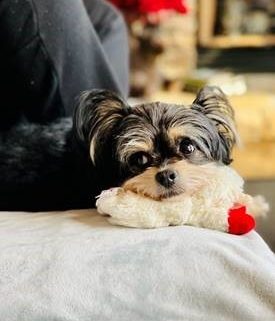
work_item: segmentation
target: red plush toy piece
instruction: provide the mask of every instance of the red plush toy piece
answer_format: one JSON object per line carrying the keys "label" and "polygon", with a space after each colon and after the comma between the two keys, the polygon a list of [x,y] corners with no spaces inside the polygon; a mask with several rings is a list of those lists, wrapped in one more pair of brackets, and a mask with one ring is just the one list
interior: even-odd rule
{"label": "red plush toy piece", "polygon": [[140,12],[145,13],[153,12],[157,12],[161,10],[173,10],[183,14],[187,13],[187,9],[186,5],[183,0],[157,0],[159,1],[151,0],[139,0],[140,4],[139,6]]}
{"label": "red plush toy piece", "polygon": [[188,10],[186,5],[185,0],[108,0],[110,1],[118,7],[122,9],[134,11],[137,13],[146,14],[154,13],[158,12],[162,10],[173,10],[183,14],[187,13]]}
{"label": "red plush toy piece", "polygon": [[246,206],[241,205],[237,203],[234,207],[229,210],[228,215],[228,225],[229,223],[228,233],[237,235],[241,235],[247,233],[253,229],[255,228],[255,220],[250,214],[246,213]]}

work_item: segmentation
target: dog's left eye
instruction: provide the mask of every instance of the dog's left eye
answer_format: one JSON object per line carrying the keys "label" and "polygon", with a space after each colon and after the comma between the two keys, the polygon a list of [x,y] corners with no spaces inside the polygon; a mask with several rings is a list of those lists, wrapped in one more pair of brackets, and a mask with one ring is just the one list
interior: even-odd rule
{"label": "dog's left eye", "polygon": [[139,167],[140,168],[144,168],[150,165],[151,161],[151,156],[146,153],[142,152],[138,152],[130,156],[130,160],[129,162],[131,166]]}
{"label": "dog's left eye", "polygon": [[191,139],[187,138],[183,138],[181,142],[180,143],[180,152],[184,154],[185,155],[189,155],[193,153],[195,149],[195,147]]}

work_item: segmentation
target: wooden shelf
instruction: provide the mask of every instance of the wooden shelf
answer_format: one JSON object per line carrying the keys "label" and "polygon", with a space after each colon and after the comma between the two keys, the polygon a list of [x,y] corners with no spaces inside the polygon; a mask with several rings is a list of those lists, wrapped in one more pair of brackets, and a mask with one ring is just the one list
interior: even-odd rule
{"label": "wooden shelf", "polygon": [[266,35],[249,34],[239,35],[232,35],[228,36],[224,35],[214,35],[214,29],[217,12],[217,0],[199,0],[199,20],[198,41],[200,46],[208,48],[221,48],[256,47],[275,46],[275,35],[270,34]]}

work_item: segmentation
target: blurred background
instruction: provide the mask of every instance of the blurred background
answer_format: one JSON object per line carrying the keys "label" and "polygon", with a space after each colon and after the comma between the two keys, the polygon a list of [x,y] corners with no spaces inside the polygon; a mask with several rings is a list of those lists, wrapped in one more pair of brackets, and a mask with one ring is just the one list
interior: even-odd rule
{"label": "blurred background", "polygon": [[245,191],[253,195],[260,194],[265,196],[271,206],[271,210],[267,218],[258,220],[257,230],[275,251],[275,0],[173,0],[169,1],[123,0],[110,0],[122,11],[128,24],[131,53],[131,101],[154,101],[158,100],[183,104],[192,102],[198,89],[207,84],[220,86],[228,96],[235,110],[236,120],[242,143],[241,146],[235,148],[233,166],[246,180]]}

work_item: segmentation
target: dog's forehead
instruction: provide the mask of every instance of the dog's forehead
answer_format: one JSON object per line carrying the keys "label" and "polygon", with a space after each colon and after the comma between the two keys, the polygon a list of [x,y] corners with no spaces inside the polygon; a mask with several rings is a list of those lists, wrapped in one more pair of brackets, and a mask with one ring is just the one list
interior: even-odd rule
{"label": "dog's forehead", "polygon": [[122,120],[118,134],[118,144],[121,148],[129,150],[129,146],[134,150],[134,146],[146,151],[152,151],[159,148],[168,150],[176,143],[178,138],[185,136],[194,137],[198,137],[206,134],[202,132],[203,122],[207,121],[196,111],[191,110],[189,107],[182,105],[167,104],[158,102],[154,103],[144,104],[135,106],[127,116]]}
{"label": "dog's forehead", "polygon": [[[146,128],[150,128],[151,131],[155,131],[163,128],[164,127],[168,128],[171,121],[176,118],[180,118],[184,117],[184,111],[187,110],[187,107],[180,106],[169,104],[162,103],[158,102],[153,102],[155,103],[150,103],[138,105],[134,106],[131,110],[131,112],[124,120],[126,121],[125,126],[129,127],[137,125],[138,126],[145,126]],[[182,109],[181,113],[179,113],[179,109]]]}
{"label": "dog's forehead", "polygon": [[190,110],[189,106],[182,105],[170,104],[158,102],[149,103],[140,105],[133,107],[133,114],[137,115],[140,119],[140,121],[147,121],[158,127],[168,125],[170,121],[176,118],[182,118],[186,117],[190,114]]}
{"label": "dog's forehead", "polygon": [[148,139],[154,139],[155,137],[165,133],[173,139],[179,136],[183,136],[185,131],[185,135],[191,134],[196,136],[196,128],[201,128],[209,125],[209,120],[201,113],[200,113],[186,105],[179,105],[156,102],[146,104],[138,105],[132,108],[131,112],[122,122],[122,130],[126,132],[132,131],[136,131],[136,134],[148,135]]}

